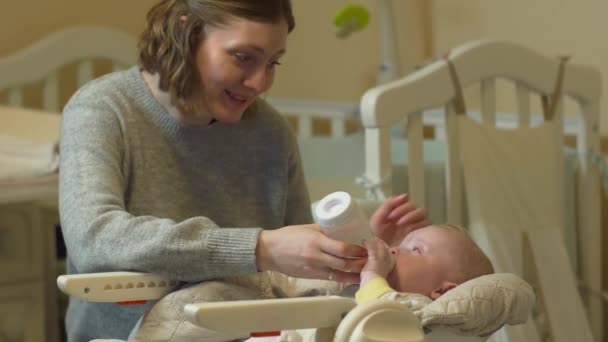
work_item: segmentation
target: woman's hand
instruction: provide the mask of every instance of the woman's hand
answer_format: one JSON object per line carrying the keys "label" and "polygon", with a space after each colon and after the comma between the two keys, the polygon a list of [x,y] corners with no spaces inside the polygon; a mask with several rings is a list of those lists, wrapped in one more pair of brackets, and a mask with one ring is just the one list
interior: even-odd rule
{"label": "woman's hand", "polygon": [[382,239],[375,239],[370,241],[364,239],[363,244],[367,250],[368,256],[367,262],[363,268],[360,275],[361,281],[361,286],[365,286],[369,281],[377,277],[380,277],[386,279],[387,276],[395,266],[395,260],[389,249],[388,245]]}
{"label": "woman's hand", "polygon": [[363,247],[331,239],[321,232],[319,225],[315,224],[282,227],[276,230],[263,230],[260,234],[256,254],[258,270],[262,271],[271,270],[280,272],[293,277],[316,279],[327,279],[347,283],[359,283],[359,274],[366,261],[365,257],[367,253]]}
{"label": "woman's hand", "polygon": [[398,196],[387,198],[374,213],[370,219],[370,223],[373,235],[383,240],[390,246],[397,246],[405,236],[410,232],[416,229],[430,225],[431,223],[427,218],[424,209],[420,208],[413,202],[409,200],[407,194],[403,194]]}

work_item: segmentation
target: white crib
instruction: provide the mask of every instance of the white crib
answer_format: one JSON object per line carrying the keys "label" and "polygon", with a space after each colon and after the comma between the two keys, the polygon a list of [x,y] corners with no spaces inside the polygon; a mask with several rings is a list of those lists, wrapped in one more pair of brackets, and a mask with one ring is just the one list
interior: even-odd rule
{"label": "white crib", "polygon": [[[543,235],[535,231],[526,233],[537,236],[535,246],[538,251],[548,248],[549,241],[565,247],[543,256],[546,262],[560,260],[558,268],[571,275],[552,279],[552,284],[561,283],[560,290],[546,288],[545,306],[553,306],[550,328],[545,325],[537,330],[550,330],[555,340],[590,339],[589,325],[597,340],[601,339],[603,322],[602,303],[596,298],[584,297],[590,324],[583,319],[573,323],[559,309],[577,310],[576,317],[585,317],[576,285],[586,289],[585,293],[598,293],[602,286],[601,279],[600,184],[597,167],[591,163],[590,156],[599,149],[598,123],[600,83],[598,72],[592,68],[571,63],[566,63],[561,88],[556,87],[559,73],[559,59],[542,56],[515,44],[492,42],[466,44],[450,53],[458,80],[463,88],[479,83],[481,111],[467,113],[478,121],[504,129],[524,129],[541,125],[545,121],[555,123],[548,148],[536,158],[543,161],[550,153],[555,166],[550,174],[555,186],[553,208],[558,219],[551,221],[558,229]],[[440,60],[400,80],[372,89],[363,96],[361,112],[365,132],[364,137],[356,134],[338,139],[314,137],[301,140],[302,155],[313,198],[322,195],[323,191],[346,190],[362,196],[362,188],[355,185],[353,181],[360,170],[365,169],[365,183],[374,197],[381,198],[386,194],[408,191],[417,202],[424,204],[433,220],[480,225],[479,211],[471,214],[471,201],[481,201],[467,192],[475,192],[476,179],[466,178],[460,139],[458,135],[460,116],[456,116],[453,101],[458,89],[454,84],[449,67],[445,60]],[[497,78],[506,79],[514,84],[515,114],[497,113]],[[542,112],[532,114],[533,95],[544,98],[548,106],[555,102],[555,112],[552,118],[544,118]],[[529,271],[522,259],[531,255],[517,255],[510,270],[522,274]],[[423,140],[423,128],[426,124],[434,126],[438,139],[434,141]],[[564,102],[567,98],[576,104],[576,116],[564,116]],[[576,136],[576,149],[564,146],[563,138],[566,134]],[[407,123],[406,129],[407,141],[402,140],[394,134],[400,132],[404,119]],[[564,295],[573,299],[566,305],[557,304]],[[529,182],[533,185],[543,176],[536,173]],[[399,167],[407,164],[408,177],[404,177]],[[365,145],[365,166],[359,157]],[[539,275],[529,275],[539,287]],[[540,265],[538,272],[550,276]],[[547,331],[532,333],[538,335],[547,334]],[[550,199],[550,195],[534,199]],[[347,112],[349,105],[342,107]]]}
{"label": "white crib", "polygon": [[[360,109],[365,133],[339,137],[309,137],[300,140],[305,169],[313,200],[330,191],[345,190],[363,197],[364,190],[353,181],[365,169],[363,180],[373,198],[381,198],[386,194],[408,191],[417,202],[423,203],[434,220],[470,225],[479,239],[488,239],[484,230],[488,220],[508,219],[490,211],[501,212],[492,205],[492,198],[480,197],[477,180],[465,174],[474,174],[467,166],[460,136],[462,115],[456,115],[453,104],[459,90],[479,83],[480,111],[467,113],[483,124],[515,132],[538,129],[546,123],[554,126],[538,143],[547,145],[535,158],[552,164],[551,170],[540,173],[531,165],[520,165],[521,170],[531,169],[528,181],[532,190],[539,181],[550,178],[554,188],[543,195],[524,198],[529,202],[548,200],[551,204],[545,207],[530,204],[530,208],[549,211],[545,216],[555,215],[555,219],[535,222],[548,222],[558,228],[541,233],[530,227],[522,228],[527,237],[517,243],[513,258],[500,268],[523,274],[539,288],[544,281],[544,310],[551,312],[537,315],[544,321],[533,335],[551,334],[555,340],[591,340],[591,330],[597,341],[601,339],[603,322],[602,302],[596,296],[585,297],[582,301],[576,287],[582,288],[585,294],[599,293],[602,287],[601,277],[600,184],[598,169],[591,161],[591,156],[599,151],[598,124],[600,81],[597,69],[567,62],[560,77],[560,60],[540,55],[531,50],[506,42],[479,42],[463,46],[449,53],[455,72],[451,72],[448,62],[440,60],[400,80],[370,90],[364,95]],[[514,113],[497,113],[498,78],[514,85]],[[423,126],[431,124],[440,138],[433,141],[423,140]],[[545,112],[532,113],[534,96],[544,102]],[[576,135],[576,148],[564,146],[564,135]],[[576,106],[574,116],[564,116],[565,100]],[[545,269],[557,261],[556,269],[563,270],[564,276],[558,276]],[[567,309],[583,319],[573,321],[561,312]],[[405,120],[407,141],[397,137]],[[553,252],[542,255],[550,245],[549,241],[557,245]],[[490,250],[497,245],[492,241],[485,241],[485,247]],[[526,258],[535,258],[536,266],[524,262]],[[352,107],[343,104],[342,110],[348,114]],[[502,133],[486,129],[487,134],[498,135]],[[365,165],[360,157],[365,147]],[[562,298],[570,298],[567,304],[560,304]],[[583,302],[589,322],[584,318]],[[408,176],[402,175],[405,164]],[[547,282],[561,286],[548,286]]]}
{"label": "white crib", "polygon": [[[578,279],[571,266],[578,265],[578,276],[585,285],[595,290],[601,289],[600,183],[597,167],[590,163],[589,151],[599,149],[598,123],[600,80],[596,69],[543,56],[515,44],[503,42],[476,42],[461,47],[449,53],[449,60],[440,60],[405,78],[368,91],[362,99],[361,108],[366,140],[366,174],[374,196],[379,197],[391,193],[390,178],[392,172],[390,126],[407,118],[408,157],[410,193],[421,204],[430,194],[425,191],[425,175],[423,168],[422,110],[445,105],[446,141],[446,213],[448,222],[469,224],[473,234],[492,257],[498,270],[508,270],[522,275],[535,285],[541,298],[542,318],[536,333],[527,335],[527,340],[542,340],[548,333],[554,341],[592,341],[591,326],[596,340],[602,337],[602,302],[586,299],[586,314],[577,287]],[[563,139],[563,99],[566,95],[578,104],[580,125],[577,143],[575,200],[576,221],[574,230],[565,231],[565,207]],[[514,130],[496,130],[496,78],[502,78],[514,83],[518,125]],[[480,82],[481,125],[467,117],[462,96],[464,88]],[[544,124],[530,128],[530,102],[533,95],[540,95],[546,105]],[[501,197],[515,196],[521,205],[514,211],[508,212]],[[572,264],[568,260],[564,238],[570,245],[580,247],[570,252],[576,257]],[[529,145],[522,148],[518,139],[529,139]],[[525,213],[525,219],[513,219],[518,211]],[[512,179],[525,179],[525,184],[508,183]],[[484,160],[477,155],[491,151]],[[523,178],[510,177],[517,173],[525,174]],[[513,159],[500,160],[503,155]],[[509,173],[499,173],[503,169],[508,169]]]}

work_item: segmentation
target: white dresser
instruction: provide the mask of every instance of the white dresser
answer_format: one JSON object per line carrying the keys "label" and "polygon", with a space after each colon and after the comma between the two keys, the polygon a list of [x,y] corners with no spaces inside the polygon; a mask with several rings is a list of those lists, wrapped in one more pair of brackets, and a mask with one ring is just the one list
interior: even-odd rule
{"label": "white dresser", "polygon": [[[58,341],[59,337],[56,282],[55,231],[53,225],[59,222],[56,207],[57,187],[57,174],[46,175],[46,176],[5,179],[0,179],[0,341],[21,341],[25,342]],[[0,134],[22,137],[31,141],[44,142],[58,139],[59,134],[60,116],[56,114],[0,106]]]}

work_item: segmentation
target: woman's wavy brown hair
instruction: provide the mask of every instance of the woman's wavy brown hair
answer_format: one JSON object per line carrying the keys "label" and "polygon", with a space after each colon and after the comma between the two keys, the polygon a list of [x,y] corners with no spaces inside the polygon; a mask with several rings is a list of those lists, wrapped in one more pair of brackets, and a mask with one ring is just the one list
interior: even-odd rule
{"label": "woman's wavy brown hair", "polygon": [[[140,65],[149,73],[158,73],[160,77],[160,89],[169,93],[173,104],[184,113],[196,113],[193,98],[200,85],[194,59],[196,50],[203,36],[205,27],[218,27],[226,24],[231,17],[235,17],[260,22],[276,23],[283,20],[288,24],[288,33],[294,29],[295,23],[290,0],[161,0],[147,13],[146,26],[138,41]],[[184,16],[188,19],[183,20]]]}

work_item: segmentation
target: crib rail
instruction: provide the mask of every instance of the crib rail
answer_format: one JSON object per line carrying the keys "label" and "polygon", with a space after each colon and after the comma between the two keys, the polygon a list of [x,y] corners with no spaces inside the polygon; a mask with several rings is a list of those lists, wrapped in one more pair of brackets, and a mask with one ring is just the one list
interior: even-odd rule
{"label": "crib rail", "polygon": [[348,102],[326,101],[297,98],[284,98],[270,97],[265,99],[280,112],[286,115],[295,116],[298,124],[298,136],[302,138],[308,138],[314,136],[313,127],[313,119],[328,119],[331,123],[331,137],[336,138],[344,137],[346,134],[346,122],[349,120],[359,120],[358,108],[358,104]]}
{"label": "crib rail", "polygon": [[19,107],[25,106],[27,87],[38,82],[42,82],[42,109],[51,112],[60,112],[62,104],[60,99],[61,85],[61,68],[72,63],[76,63],[76,87],[80,87],[95,77],[94,66],[94,61],[101,60],[110,61],[112,70],[119,70],[137,63],[136,39],[129,34],[109,28],[90,26],[80,26],[56,32],[35,44],[11,55],[0,58],[0,92],[7,91],[7,104]]}

